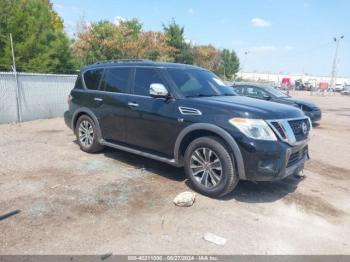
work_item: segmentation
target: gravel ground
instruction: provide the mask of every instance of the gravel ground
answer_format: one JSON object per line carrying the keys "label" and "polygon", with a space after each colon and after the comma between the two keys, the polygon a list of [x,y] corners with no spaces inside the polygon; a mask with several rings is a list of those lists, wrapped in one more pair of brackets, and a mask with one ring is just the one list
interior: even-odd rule
{"label": "gravel ground", "polygon": [[[241,182],[233,193],[221,200],[211,199],[197,194],[196,203],[190,208],[175,207],[171,201],[179,193],[189,189],[182,169],[173,168],[164,164],[120,151],[109,149],[97,154],[87,154],[79,150],[72,133],[64,124],[61,118],[14,124],[0,125],[0,215],[19,209],[20,213],[0,221],[0,254],[191,254],[350,254],[350,97],[332,96],[313,96],[298,92],[296,96],[315,101],[324,111],[322,123],[313,130],[310,146],[311,159],[306,167],[304,179],[292,177],[273,183],[261,183]],[[219,246],[202,239],[208,231],[229,240],[224,246]]]}

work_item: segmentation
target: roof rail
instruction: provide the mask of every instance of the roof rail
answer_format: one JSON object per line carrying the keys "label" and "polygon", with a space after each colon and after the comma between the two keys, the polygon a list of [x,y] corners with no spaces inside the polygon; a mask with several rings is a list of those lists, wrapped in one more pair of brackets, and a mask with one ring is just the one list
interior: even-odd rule
{"label": "roof rail", "polygon": [[136,62],[153,62],[152,60],[146,59],[116,59],[118,60],[113,60],[99,61],[95,62],[95,64],[99,64],[112,63],[127,63],[131,62],[129,63]]}

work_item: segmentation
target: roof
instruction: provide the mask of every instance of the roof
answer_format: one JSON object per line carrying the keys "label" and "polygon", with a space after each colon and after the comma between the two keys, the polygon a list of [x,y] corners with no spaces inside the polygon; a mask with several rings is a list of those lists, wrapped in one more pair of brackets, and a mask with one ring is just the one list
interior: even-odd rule
{"label": "roof", "polygon": [[190,69],[203,69],[199,67],[191,65],[186,64],[174,63],[160,62],[156,62],[151,60],[141,59],[122,59],[120,60],[115,60],[96,62],[95,64],[91,64],[84,67],[83,68],[84,70],[93,68],[97,68],[109,66],[117,66],[115,67],[122,66],[137,66],[148,67],[169,68]]}

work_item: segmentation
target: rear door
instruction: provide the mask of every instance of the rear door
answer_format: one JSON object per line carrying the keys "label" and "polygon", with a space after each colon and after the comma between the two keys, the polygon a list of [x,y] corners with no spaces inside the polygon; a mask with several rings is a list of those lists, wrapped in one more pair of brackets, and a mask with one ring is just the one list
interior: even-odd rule
{"label": "rear door", "polygon": [[125,115],[127,107],[127,98],[130,93],[130,78],[132,69],[129,67],[124,67],[116,66],[114,67],[107,67],[104,72],[101,82],[100,89],[101,89],[100,96],[101,102],[102,104],[99,110],[100,112],[100,124],[103,138],[108,141],[113,142],[126,142],[125,127],[126,129]]}
{"label": "rear door", "polygon": [[164,85],[170,91],[168,83],[161,73],[161,69],[142,67],[135,68],[133,85],[132,86],[133,94],[128,97],[128,108],[126,112],[126,126],[127,142],[132,145],[136,146],[169,156],[173,156],[174,140],[178,133],[178,123],[174,113],[176,101],[172,99],[158,98],[154,98],[149,95],[149,88],[152,83],[159,83]]}
{"label": "rear door", "polygon": [[97,110],[99,108],[100,104],[96,99],[99,95],[100,91],[99,90],[100,83],[103,73],[103,68],[98,68],[96,69],[90,69],[84,72],[82,76],[83,76],[83,80],[85,88],[81,87],[82,88],[75,88],[72,90],[72,94],[74,101],[75,102],[81,107],[85,107],[90,109],[95,115],[98,113]]}

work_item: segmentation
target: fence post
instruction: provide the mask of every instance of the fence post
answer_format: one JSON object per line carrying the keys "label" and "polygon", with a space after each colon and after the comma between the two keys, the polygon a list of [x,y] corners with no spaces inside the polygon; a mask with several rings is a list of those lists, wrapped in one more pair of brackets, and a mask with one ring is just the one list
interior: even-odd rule
{"label": "fence post", "polygon": [[16,69],[15,58],[13,43],[12,35],[10,32],[10,37],[12,53],[13,65],[12,67],[15,79],[16,85],[16,95],[17,113],[17,122],[21,122],[22,121],[21,116],[20,99],[20,92],[18,78]]}

